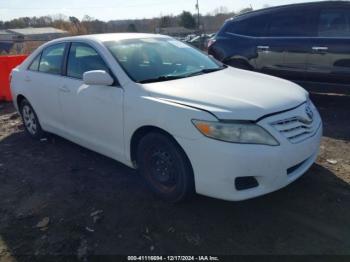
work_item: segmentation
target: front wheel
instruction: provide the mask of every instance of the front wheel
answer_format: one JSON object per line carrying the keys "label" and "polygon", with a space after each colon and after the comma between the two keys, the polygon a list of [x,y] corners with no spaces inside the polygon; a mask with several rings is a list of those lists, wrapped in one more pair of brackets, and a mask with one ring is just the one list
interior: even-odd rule
{"label": "front wheel", "polygon": [[165,200],[173,203],[182,201],[194,193],[194,181],[192,169],[188,159],[181,147],[170,137],[161,133],[151,133],[142,138],[137,149],[137,160],[139,171],[146,181],[150,188],[156,195]]}
{"label": "front wheel", "polygon": [[26,131],[32,138],[36,139],[40,139],[44,136],[44,132],[42,129],[37,116],[34,110],[30,104],[25,98],[21,103],[20,106],[20,111],[21,115],[24,125]]}

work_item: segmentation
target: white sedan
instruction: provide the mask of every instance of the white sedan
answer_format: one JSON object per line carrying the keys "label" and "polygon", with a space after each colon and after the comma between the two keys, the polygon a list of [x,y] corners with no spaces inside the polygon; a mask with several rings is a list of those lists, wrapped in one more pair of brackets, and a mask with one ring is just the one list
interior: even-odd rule
{"label": "white sedan", "polygon": [[28,134],[35,138],[41,138],[45,132],[53,133],[137,169],[147,182],[151,190],[163,199],[173,202],[182,200],[194,193],[232,201],[244,200],[266,194],[286,186],[304,174],[314,162],[318,154],[322,130],[322,122],[319,114],[305,90],[291,82],[265,75],[227,67],[196,49],[167,36],[144,34],[105,34],[64,38],[48,42],[30,55],[27,60],[12,72],[11,87],[15,105],[21,114]]}

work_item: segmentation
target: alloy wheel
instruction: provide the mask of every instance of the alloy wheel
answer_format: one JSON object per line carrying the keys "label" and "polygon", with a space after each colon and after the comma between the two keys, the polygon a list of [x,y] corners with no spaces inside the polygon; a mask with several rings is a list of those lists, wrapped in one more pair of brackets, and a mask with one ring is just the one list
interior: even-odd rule
{"label": "alloy wheel", "polygon": [[31,135],[36,135],[36,134],[38,130],[38,124],[36,119],[35,114],[32,109],[28,105],[24,105],[22,109],[22,114],[25,126],[28,131]]}

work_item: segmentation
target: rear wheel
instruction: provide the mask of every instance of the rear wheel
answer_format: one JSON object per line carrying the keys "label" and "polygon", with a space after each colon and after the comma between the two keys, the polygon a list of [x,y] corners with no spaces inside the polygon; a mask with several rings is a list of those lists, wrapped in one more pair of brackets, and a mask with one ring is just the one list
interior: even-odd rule
{"label": "rear wheel", "polygon": [[141,175],[144,177],[151,190],[159,197],[170,202],[179,202],[185,199],[194,193],[194,181],[192,169],[186,155],[180,146],[167,135],[159,133],[151,133],[142,138],[137,149],[137,161]]}
{"label": "rear wheel", "polygon": [[33,138],[37,139],[41,139],[44,135],[44,131],[42,129],[37,116],[34,110],[30,104],[25,98],[21,102],[20,107],[20,111],[26,132]]}

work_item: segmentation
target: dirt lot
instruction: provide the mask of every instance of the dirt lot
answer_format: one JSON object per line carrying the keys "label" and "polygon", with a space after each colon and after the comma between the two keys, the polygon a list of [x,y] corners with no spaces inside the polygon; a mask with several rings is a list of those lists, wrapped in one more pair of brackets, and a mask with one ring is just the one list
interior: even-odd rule
{"label": "dirt lot", "polygon": [[263,254],[350,254],[350,89],[334,88],[329,94],[327,89],[313,88],[312,98],[319,109],[325,122],[325,132],[320,156],[317,162],[305,176],[287,188],[260,198],[243,202],[233,203],[198,196],[186,203],[173,205],[158,200],[149,192],[136,172],[116,162],[57,137],[49,137],[47,141],[36,142],[26,136],[19,118],[10,104],[2,104],[0,111],[0,260],[20,259],[23,254],[55,255],[64,254],[83,258],[89,254]]}

